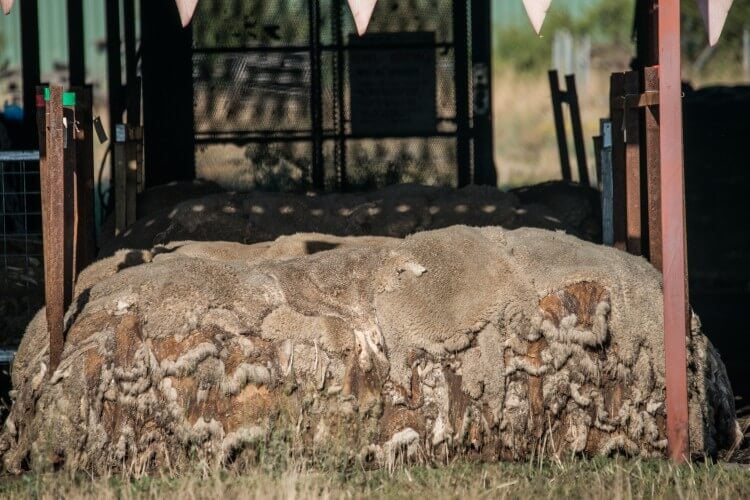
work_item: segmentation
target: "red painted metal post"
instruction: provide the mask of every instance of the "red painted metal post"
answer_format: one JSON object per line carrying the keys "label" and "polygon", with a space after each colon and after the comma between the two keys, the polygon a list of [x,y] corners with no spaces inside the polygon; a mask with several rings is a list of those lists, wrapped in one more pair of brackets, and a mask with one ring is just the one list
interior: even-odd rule
{"label": "red painted metal post", "polygon": [[662,249],[663,265],[664,325],[667,431],[670,457],[677,462],[683,462],[689,459],[688,399],[687,388],[686,338],[689,333],[688,314],[687,265],[684,192],[680,42],[680,0],[661,0],[658,8],[660,117],[661,196]]}

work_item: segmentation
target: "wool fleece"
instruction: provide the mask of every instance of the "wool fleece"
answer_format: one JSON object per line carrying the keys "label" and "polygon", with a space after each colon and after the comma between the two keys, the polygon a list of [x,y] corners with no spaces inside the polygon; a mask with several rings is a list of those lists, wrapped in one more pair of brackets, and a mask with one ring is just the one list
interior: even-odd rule
{"label": "wool fleece", "polygon": [[[13,366],[13,405],[0,437],[0,454],[7,471],[39,470],[52,466],[101,473],[114,470],[182,469],[199,463],[223,465],[281,441],[307,455],[344,450],[349,459],[385,467],[397,460],[437,461],[459,456],[485,460],[524,460],[532,456],[607,455],[663,456],[666,452],[662,298],[660,274],[644,259],[550,230],[452,227],[405,237],[341,237],[307,233],[252,245],[224,242],[181,242],[146,250],[122,251],[89,267],[80,277],[77,296],[67,316],[67,337],[60,367],[48,374],[48,343],[43,310],[29,325]],[[713,455],[739,438],[732,391],[722,362],[694,316],[688,340],[691,450],[694,455]]]}

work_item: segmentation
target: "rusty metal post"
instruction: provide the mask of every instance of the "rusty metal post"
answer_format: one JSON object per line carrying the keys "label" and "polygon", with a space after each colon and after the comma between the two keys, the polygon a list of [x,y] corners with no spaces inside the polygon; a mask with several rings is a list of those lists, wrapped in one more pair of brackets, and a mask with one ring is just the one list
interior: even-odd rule
{"label": "rusty metal post", "polygon": [[624,108],[621,104],[625,94],[624,79],[624,73],[612,73],[610,83],[610,112],[612,136],[612,170],[614,246],[621,250],[626,250],[627,243],[626,205],[625,196],[626,191],[624,137]]}
{"label": "rusty metal post", "polygon": [[[647,214],[647,223],[648,257],[653,266],[661,271],[663,267],[661,250],[662,246],[661,215],[660,176],[659,129],[658,106],[646,106],[643,111],[643,117],[644,129],[642,135],[644,143],[642,150],[642,161],[645,166],[645,174]],[[643,88],[646,94],[659,91],[658,67],[652,66],[643,69]]]}
{"label": "rusty metal post", "polygon": [[575,75],[565,75],[567,100],[569,106],[571,118],[571,125],[579,175],[579,183],[590,187],[590,181],[587,163],[581,119],[577,91],[576,86]]}
{"label": "rusty metal post", "polygon": [[551,94],[553,113],[561,168],[562,178],[565,182],[572,180],[568,148],[562,109],[563,96],[559,86],[559,80],[557,70],[552,70],[548,72]]}
{"label": "rusty metal post", "polygon": [[658,13],[660,117],[661,196],[662,248],[663,265],[664,327],[667,434],[670,457],[677,462],[683,462],[689,459],[689,441],[686,337],[689,333],[688,312],[686,229],[684,191],[682,108],[680,45],[680,0],[660,0]]}
{"label": "rusty metal post", "polygon": [[40,176],[42,207],[43,241],[46,315],[49,335],[49,374],[53,373],[60,361],[64,342],[64,323],[66,286],[65,279],[65,234],[66,194],[64,150],[65,130],[63,123],[62,86],[51,86],[49,93],[49,98],[45,108],[45,147],[40,152]]}
{"label": "rusty metal post", "polygon": [[635,71],[625,72],[624,81],[625,100],[623,100],[625,156],[625,185],[626,209],[627,251],[635,255],[642,255],[641,191],[640,129],[639,125],[640,111],[638,107],[630,107],[628,100],[629,96],[639,96],[640,82],[639,73]]}

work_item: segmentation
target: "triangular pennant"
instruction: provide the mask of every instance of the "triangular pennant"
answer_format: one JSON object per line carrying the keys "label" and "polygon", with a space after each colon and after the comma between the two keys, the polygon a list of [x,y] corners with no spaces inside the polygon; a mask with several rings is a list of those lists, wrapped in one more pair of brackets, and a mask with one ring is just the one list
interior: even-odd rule
{"label": "triangular pennant", "polygon": [[697,0],[700,12],[702,16],[708,33],[709,43],[712,46],[718,42],[730,8],[734,0]]}
{"label": "triangular pennant", "polygon": [[535,31],[539,34],[546,15],[551,3],[551,0],[523,0],[524,7]]}
{"label": "triangular pennant", "polygon": [[2,8],[4,14],[7,15],[9,14],[14,2],[14,0],[0,0],[0,4]]}
{"label": "triangular pennant", "polygon": [[176,0],[181,22],[183,27],[186,27],[190,22],[192,18],[196,8],[198,0]]}
{"label": "triangular pennant", "polygon": [[366,31],[376,4],[377,0],[348,0],[348,3],[353,16],[358,34],[363,35]]}

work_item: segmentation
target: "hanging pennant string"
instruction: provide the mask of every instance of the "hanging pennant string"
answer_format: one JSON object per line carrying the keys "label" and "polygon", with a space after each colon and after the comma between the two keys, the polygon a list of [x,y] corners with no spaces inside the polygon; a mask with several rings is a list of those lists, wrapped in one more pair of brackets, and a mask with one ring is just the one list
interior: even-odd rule
{"label": "hanging pennant string", "polygon": [[547,13],[551,4],[551,0],[523,0],[523,4],[533,27],[537,34],[539,34]]}
{"label": "hanging pennant string", "polygon": [[0,0],[0,5],[2,8],[4,14],[7,15],[9,14],[14,2],[14,0]]}
{"label": "hanging pennant string", "polygon": [[708,34],[709,43],[712,47],[717,43],[719,39],[727,18],[730,9],[734,0],[697,0],[699,9],[703,18],[704,24]]}

